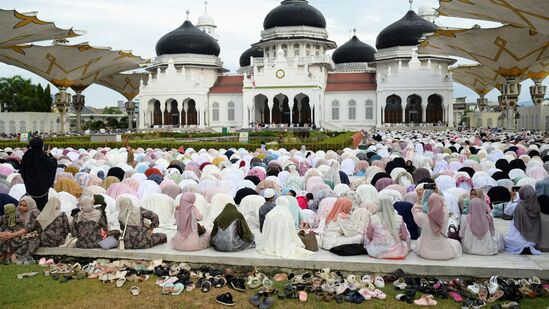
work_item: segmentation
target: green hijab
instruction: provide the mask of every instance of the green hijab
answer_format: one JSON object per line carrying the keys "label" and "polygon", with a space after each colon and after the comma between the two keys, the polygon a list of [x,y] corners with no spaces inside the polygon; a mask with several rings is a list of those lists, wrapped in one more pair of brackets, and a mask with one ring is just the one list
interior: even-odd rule
{"label": "green hijab", "polygon": [[215,236],[219,228],[223,230],[227,229],[235,220],[238,220],[238,233],[242,240],[248,242],[253,242],[254,236],[249,227],[242,214],[239,212],[234,204],[228,203],[223,210],[214,221],[214,225],[211,233],[211,237]]}
{"label": "green hijab", "polygon": [[13,204],[8,204],[4,205],[4,214],[6,218],[9,229],[10,228],[14,227],[16,224],[16,206]]}

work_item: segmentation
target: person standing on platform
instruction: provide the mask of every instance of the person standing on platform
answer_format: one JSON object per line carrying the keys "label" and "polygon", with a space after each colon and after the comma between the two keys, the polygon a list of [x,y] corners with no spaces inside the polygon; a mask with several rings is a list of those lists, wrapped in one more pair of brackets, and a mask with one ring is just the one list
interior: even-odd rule
{"label": "person standing on platform", "polygon": [[46,152],[43,149],[44,144],[42,139],[39,137],[34,137],[29,143],[29,148],[23,156],[20,171],[20,173],[24,181],[27,194],[34,199],[40,212],[43,209],[48,200],[48,193],[53,184],[55,177],[57,166],[57,160],[51,155],[49,147]]}

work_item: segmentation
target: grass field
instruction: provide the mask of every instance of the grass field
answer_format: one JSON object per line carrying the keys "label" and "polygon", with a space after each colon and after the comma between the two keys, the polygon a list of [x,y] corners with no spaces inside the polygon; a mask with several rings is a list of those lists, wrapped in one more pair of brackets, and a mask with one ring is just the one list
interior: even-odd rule
{"label": "grass field", "polygon": [[[72,280],[66,283],[61,283],[43,275],[41,267],[36,265],[26,266],[6,265],[8,266],[0,266],[0,308],[16,309],[21,308],[107,308],[111,309],[118,308],[220,308],[224,307],[215,302],[215,297],[223,292],[230,291],[235,299],[236,304],[234,308],[255,308],[248,302],[248,298],[253,292],[242,293],[227,289],[211,289],[209,293],[203,293],[197,289],[191,292],[184,292],[179,296],[171,296],[162,295],[159,287],[155,285],[156,277],[152,276],[148,281],[141,283],[127,282],[122,288],[118,288],[113,284],[104,284],[97,280]],[[394,300],[395,292],[390,285],[383,289],[387,296],[387,300],[373,300],[357,305],[347,303],[341,304],[323,302],[316,300],[314,295],[311,295],[307,303],[302,303],[297,300],[277,300],[273,308],[372,308],[386,309],[393,308],[412,308],[417,306],[407,304]],[[539,298],[537,299],[526,299],[521,302],[521,308],[545,308],[549,306],[549,298]],[[448,300],[439,300],[439,305],[435,308],[461,308],[461,304]],[[39,271],[39,275],[32,278],[17,279],[17,273]],[[137,296],[132,296],[129,291],[131,285],[137,285],[141,290],[141,294]],[[278,284],[278,289],[283,285]]]}

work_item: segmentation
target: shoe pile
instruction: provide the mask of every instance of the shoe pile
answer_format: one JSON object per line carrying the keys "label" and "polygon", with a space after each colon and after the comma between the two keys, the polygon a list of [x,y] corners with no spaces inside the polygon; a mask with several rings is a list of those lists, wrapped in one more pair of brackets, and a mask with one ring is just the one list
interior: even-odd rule
{"label": "shoe pile", "polygon": [[[163,294],[178,296],[184,291],[191,292],[196,288],[204,293],[208,293],[212,288],[220,289],[226,286],[237,291],[245,292],[246,288],[244,279],[238,276],[230,269],[222,270],[204,266],[198,269],[193,269],[186,263],[162,263],[154,268],[154,272],[158,277],[156,284],[160,286]],[[234,305],[231,293],[225,293],[216,297],[216,301],[221,304],[229,306]]]}
{"label": "shoe pile", "polygon": [[[445,281],[434,278],[424,278],[408,276],[401,276],[393,282],[395,290],[404,292],[397,295],[395,299],[412,304],[413,303],[419,306],[436,306],[437,303],[435,297],[443,299],[449,298],[460,303],[463,309],[478,309],[501,300],[506,300],[506,303],[502,305],[494,305],[490,308],[498,309],[501,308],[509,308],[516,309],[520,308],[518,304],[524,297],[534,298],[544,295],[549,295],[549,285],[543,285],[540,279],[536,277],[529,279],[516,280],[510,279],[505,280],[499,277],[495,276],[486,281],[470,280],[462,281],[456,278],[450,281]],[[415,299],[417,293],[422,293],[421,298]]]}
{"label": "shoe pile", "polygon": [[328,267],[314,274],[309,273],[299,274],[290,273],[288,274],[281,273],[274,276],[275,281],[284,283],[284,291],[279,291],[273,288],[273,282],[265,275],[259,272],[254,275],[249,276],[247,284],[251,289],[261,288],[258,292],[250,297],[250,302],[262,309],[270,308],[274,303],[274,297],[276,296],[280,299],[298,299],[302,302],[308,302],[309,295],[313,295],[318,300],[328,302],[335,301],[338,303],[348,302],[358,304],[373,298],[381,299],[385,299],[386,295],[381,289],[385,287],[385,281],[383,277],[379,276],[365,275],[361,277],[353,274],[345,276],[339,272],[332,272]]}

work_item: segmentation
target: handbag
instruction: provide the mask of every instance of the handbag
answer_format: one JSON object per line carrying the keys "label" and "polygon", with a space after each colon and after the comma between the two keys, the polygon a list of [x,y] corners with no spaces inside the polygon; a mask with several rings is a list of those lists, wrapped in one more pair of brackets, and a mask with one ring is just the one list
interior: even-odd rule
{"label": "handbag", "polygon": [[103,250],[107,250],[116,248],[118,244],[118,242],[115,237],[111,236],[109,236],[99,242],[98,243]]}
{"label": "handbag", "polygon": [[121,237],[119,238],[118,243],[118,250],[125,250],[125,245],[124,241],[125,235],[127,229],[127,225],[129,217],[130,211],[128,211],[126,217],[125,221],[126,221],[125,225],[124,226],[124,230]]}
{"label": "handbag", "polygon": [[461,241],[461,239],[459,235],[459,229],[453,224],[449,226],[448,231],[447,238],[449,239],[453,239],[459,241]]}
{"label": "handbag", "polygon": [[72,236],[72,235],[73,234],[69,233],[66,238],[65,242],[59,247],[66,248],[75,248],[76,246],[77,238]]}
{"label": "handbag", "polygon": [[317,252],[318,250],[318,245],[315,233],[311,231],[307,233],[305,230],[300,230],[298,234],[299,237],[305,246],[305,249],[311,251]]}
{"label": "handbag", "polygon": [[206,232],[206,231],[205,227],[198,223],[197,224],[197,231],[199,236],[201,236],[205,234]]}

